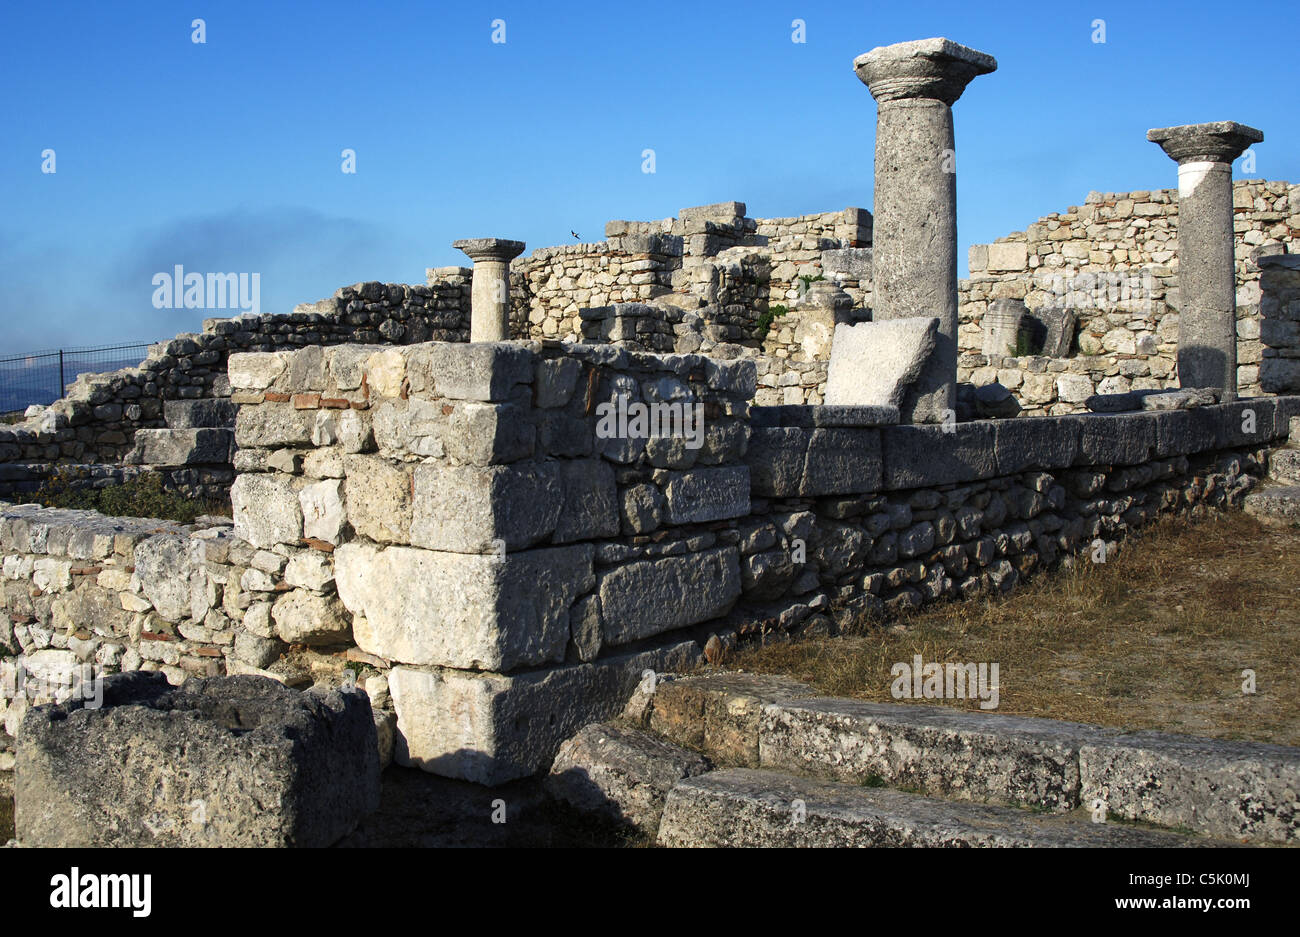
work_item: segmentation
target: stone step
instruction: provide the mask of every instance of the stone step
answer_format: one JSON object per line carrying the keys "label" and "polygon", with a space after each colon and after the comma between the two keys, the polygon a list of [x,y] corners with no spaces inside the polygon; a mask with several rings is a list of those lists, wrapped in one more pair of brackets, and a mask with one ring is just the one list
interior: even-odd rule
{"label": "stone step", "polygon": [[577,810],[618,826],[630,827],[653,835],[658,827],[667,793],[678,780],[707,772],[712,767],[703,756],[672,744],[644,730],[606,722],[587,725],[572,738],[562,744],[545,783],[548,793]]}
{"label": "stone step", "polygon": [[1300,485],[1294,486],[1267,486],[1246,496],[1243,502],[1244,511],[1266,523],[1288,525],[1300,521]]}
{"label": "stone step", "polygon": [[1268,468],[1268,476],[1273,480],[1289,486],[1300,485],[1300,449],[1290,448],[1281,448],[1272,451],[1269,457]]}
{"label": "stone step", "polygon": [[1300,815],[1295,792],[1300,789],[1300,749],[1148,732],[1131,733],[1090,725],[933,706],[886,704],[814,696],[807,684],[781,677],[732,673],[660,681],[648,710],[648,727],[670,741],[700,752],[718,764],[769,769],[842,782],[888,785],[955,800],[1029,806],[1061,813],[1101,802],[1110,816],[1187,829],[1213,836],[1286,842],[1300,839]]}
{"label": "stone step", "polygon": [[1092,822],[1087,812],[1062,817],[1023,809],[948,801],[892,790],[814,779],[764,769],[730,768],[679,780],[668,794],[658,834],[658,845],[669,847],[1144,847],[1149,848],[1224,845],[1217,841],[1166,831],[1153,830],[1112,822]]}

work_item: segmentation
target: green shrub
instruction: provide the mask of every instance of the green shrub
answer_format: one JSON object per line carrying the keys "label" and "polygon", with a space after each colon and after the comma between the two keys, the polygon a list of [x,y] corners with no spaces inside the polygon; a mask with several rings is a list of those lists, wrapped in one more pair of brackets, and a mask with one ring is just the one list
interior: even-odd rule
{"label": "green shrub", "polygon": [[765,340],[774,320],[788,312],[788,308],[781,304],[773,304],[768,307],[768,310],[760,315],[756,323],[754,335],[760,342]]}
{"label": "green shrub", "polygon": [[108,516],[159,518],[189,524],[203,514],[231,514],[228,504],[212,499],[191,499],[178,492],[164,488],[162,477],[156,473],[141,474],[125,482],[98,489],[75,485],[86,476],[74,469],[59,469],[50,476],[38,491],[18,495],[17,500],[22,503],[36,503],[49,507],[95,510]]}

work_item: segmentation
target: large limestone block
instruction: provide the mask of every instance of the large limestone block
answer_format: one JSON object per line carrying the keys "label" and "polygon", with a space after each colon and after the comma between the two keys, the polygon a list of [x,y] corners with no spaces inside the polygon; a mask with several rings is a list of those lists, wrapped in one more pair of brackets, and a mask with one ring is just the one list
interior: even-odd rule
{"label": "large limestone block", "polygon": [[749,469],[744,466],[700,469],[672,473],[664,488],[670,524],[702,523],[746,515],[750,512],[749,492],[750,488]]}
{"label": "large limestone block", "polygon": [[291,644],[327,645],[345,643],[349,636],[350,628],[338,599],[332,596],[317,595],[301,589],[296,589],[282,595],[275,603],[271,613],[276,625],[276,632],[280,639]]}
{"label": "large limestone block", "polygon": [[259,405],[241,407],[236,418],[235,431],[235,442],[241,448],[271,448],[305,446],[311,444],[314,422],[313,411],[296,409],[289,403],[264,403]]}
{"label": "large limestone block", "polygon": [[148,538],[137,545],[134,550],[135,574],[140,583],[142,592],[153,604],[159,615],[168,621],[176,622],[190,616],[190,579],[192,564],[188,541],[181,536],[163,534]]}
{"label": "large limestone block", "polygon": [[621,710],[647,671],[666,672],[686,670],[700,659],[698,646],[690,640],[657,649],[580,664],[510,676],[493,673],[478,674],[455,670],[421,671],[398,665],[389,672],[389,684],[398,720],[395,762],[445,776],[493,785],[528,776],[549,765],[563,741],[589,722],[610,718]]}
{"label": "large limestone block", "polygon": [[450,466],[433,462],[416,467],[414,474],[414,508],[409,540],[416,546],[465,553],[481,553],[523,549],[541,541],[555,529],[565,498],[558,464],[551,462],[508,466]]}
{"label": "large limestone block", "polygon": [[382,543],[405,543],[409,540],[412,512],[412,477],[410,469],[400,464],[395,464],[377,455],[348,455],[344,457],[345,475],[345,498],[349,521],[357,533]]}
{"label": "large limestone block", "polygon": [[570,609],[577,596],[593,588],[593,548],[589,545],[558,547],[501,555],[464,554],[399,547],[382,548],[351,542],[335,552],[335,573],[339,596],[354,616],[354,637],[361,649],[403,663],[501,671],[563,660],[570,633]]}
{"label": "large limestone block", "polygon": [[271,386],[284,372],[292,352],[276,352],[272,353],[234,353],[228,356],[227,372],[232,389],[254,391],[263,390]]}
{"label": "large limestone block", "polygon": [[133,447],[123,460],[127,464],[139,465],[178,466],[208,464],[228,464],[233,458],[234,434],[232,430],[217,428],[193,429],[141,429],[136,431]]}
{"label": "large limestone block", "polygon": [[936,345],[939,320],[934,317],[917,316],[853,324],[842,323],[836,326],[829,365],[825,401],[829,405],[875,405],[900,406],[908,387],[917,380]]}
{"label": "large limestone block", "polygon": [[16,749],[15,813],[18,841],[32,847],[223,847],[326,846],[340,840],[379,802],[379,767],[375,727],[368,698],[362,692],[296,692],[271,679],[251,676],[190,680],[176,689],[159,673],[134,672],[104,678],[102,708],[87,708],[81,699],[28,711]]}
{"label": "large limestone block", "polygon": [[614,568],[601,575],[599,587],[606,645],[623,644],[677,628],[691,625],[727,614],[742,591],[738,553],[734,547],[722,547],[693,554],[635,561]]}
{"label": "large limestone block", "polygon": [[235,534],[259,549],[268,549],[278,544],[297,544],[303,535],[303,515],[297,492],[287,478],[274,475],[246,473],[237,477],[231,488],[231,499]]}

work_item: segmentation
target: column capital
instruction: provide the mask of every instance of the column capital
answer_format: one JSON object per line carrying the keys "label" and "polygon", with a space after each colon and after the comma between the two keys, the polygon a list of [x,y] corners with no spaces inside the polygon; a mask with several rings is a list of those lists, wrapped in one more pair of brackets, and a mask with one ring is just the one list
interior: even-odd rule
{"label": "column capital", "polygon": [[855,72],[879,103],[911,98],[934,99],[951,106],[962,94],[967,84],[975,77],[995,71],[998,65],[993,57],[944,38],[928,38],[879,47],[857,57],[854,61]]}
{"label": "column capital", "polygon": [[453,248],[461,250],[475,262],[494,260],[507,263],[522,253],[526,246],[525,242],[496,238],[472,238],[455,240],[452,244]]}
{"label": "column capital", "polygon": [[1147,134],[1148,141],[1157,143],[1169,157],[1181,164],[1188,162],[1213,162],[1230,163],[1252,144],[1262,142],[1264,135],[1257,129],[1231,121],[1215,122],[1150,129]]}

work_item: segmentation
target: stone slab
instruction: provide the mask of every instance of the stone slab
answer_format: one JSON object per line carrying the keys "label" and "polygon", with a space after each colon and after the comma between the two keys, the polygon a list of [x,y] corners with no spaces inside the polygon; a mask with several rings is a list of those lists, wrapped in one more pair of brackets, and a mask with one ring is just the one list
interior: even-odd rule
{"label": "stone slab", "polygon": [[561,746],[545,783],[548,792],[574,809],[603,821],[652,833],[656,832],[668,792],[677,781],[704,773],[711,767],[707,759],[665,741],[647,732],[607,722],[589,724]]}
{"label": "stone slab", "polygon": [[174,689],[160,673],[134,672],[105,678],[102,709],[84,708],[82,700],[33,708],[25,717],[16,752],[16,823],[18,840],[31,847],[211,847],[328,846],[349,833],[363,815],[379,806],[379,767],[376,734],[368,697],[358,692],[299,692],[268,678],[246,676],[191,680]]}
{"label": "stone slab", "polygon": [[561,744],[588,723],[617,715],[647,671],[663,672],[687,669],[700,659],[699,647],[690,640],[632,654],[606,657],[593,662],[507,676],[493,673],[478,674],[456,670],[420,670],[395,666],[388,676],[398,719],[395,759],[398,764],[417,767],[428,772],[494,786],[548,768]]}
{"label": "stone slab", "polygon": [[824,399],[828,405],[858,405],[900,407],[908,389],[917,379],[936,346],[939,319],[932,317],[904,317],[881,322],[841,323],[835,327]]}
{"label": "stone slab", "polygon": [[387,659],[410,664],[501,671],[563,661],[570,635],[570,610],[576,598],[593,587],[592,561],[595,548],[587,544],[529,550],[505,554],[463,554],[395,546],[384,549],[356,542],[342,545],[334,554],[337,589],[344,604],[353,615],[353,635],[360,649]]}

